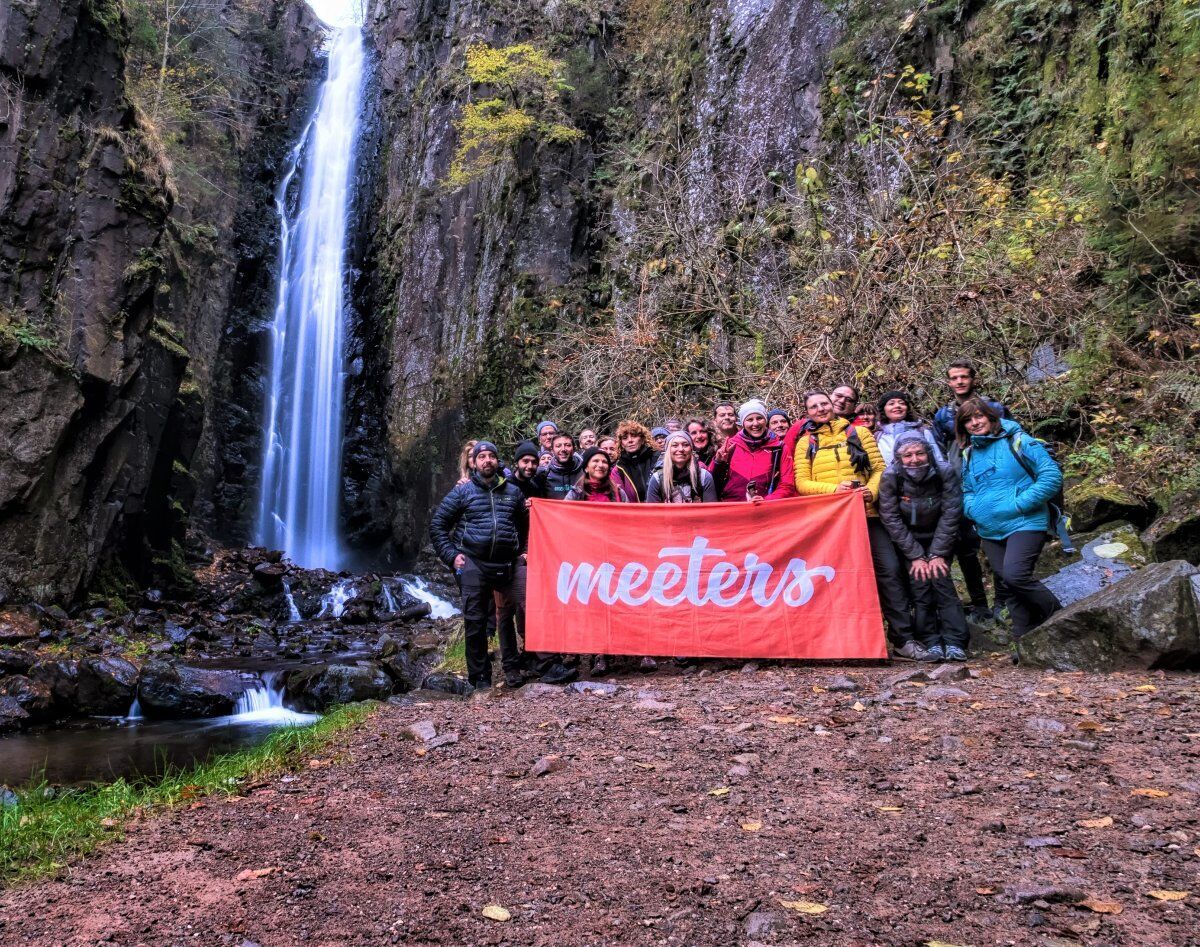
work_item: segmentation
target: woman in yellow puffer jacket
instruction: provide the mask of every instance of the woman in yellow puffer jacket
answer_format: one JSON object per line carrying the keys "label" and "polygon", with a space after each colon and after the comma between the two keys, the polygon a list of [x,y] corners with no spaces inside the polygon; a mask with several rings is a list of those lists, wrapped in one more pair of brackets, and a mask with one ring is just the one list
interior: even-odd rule
{"label": "woman in yellow puffer jacket", "polygon": [[868,534],[881,607],[889,629],[889,639],[896,657],[919,660],[934,659],[915,640],[910,591],[904,565],[888,532],[878,517],[876,506],[879,488],[885,465],[873,435],[868,428],[856,425],[836,415],[830,398],[823,392],[811,392],[805,396],[806,425],[795,441],[793,465],[796,490],[801,495],[829,494],[854,490],[861,490],[866,506]]}

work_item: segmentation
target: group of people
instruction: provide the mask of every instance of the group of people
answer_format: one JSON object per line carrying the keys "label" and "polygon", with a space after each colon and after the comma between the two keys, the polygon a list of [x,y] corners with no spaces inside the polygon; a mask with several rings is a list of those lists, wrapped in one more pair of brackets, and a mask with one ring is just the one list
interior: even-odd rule
{"label": "group of people", "polygon": [[[611,436],[586,428],[575,435],[546,420],[537,425],[534,438],[520,444],[504,470],[499,449],[491,440],[470,441],[464,451],[460,481],[438,506],[429,531],[438,556],[455,570],[462,596],[468,677],[474,687],[491,686],[488,638],[493,626],[498,634],[506,685],[519,687],[530,671],[548,683],[569,682],[578,672],[574,659],[552,654],[522,655],[517,638],[523,636],[528,508],[533,498],[610,503],[763,503],[790,497],[854,491],[863,498],[879,597],[893,657],[919,661],[967,660],[968,620],[987,621],[1006,608],[1017,639],[1061,607],[1059,600],[1034,576],[1038,556],[1061,519],[1062,474],[1049,449],[1015,422],[1004,404],[977,393],[975,366],[963,359],[950,364],[945,377],[953,398],[926,421],[905,390],[888,391],[871,404],[851,384],[805,394],[801,417],[756,399],[715,404],[711,418],[669,419],[651,430],[637,420],[623,420]],[[969,599],[964,610],[949,571],[957,558]],[[995,609],[989,607],[980,547],[994,575]],[[595,655],[592,673],[608,671],[610,657]],[[639,667],[653,671],[657,662],[647,655]]]}

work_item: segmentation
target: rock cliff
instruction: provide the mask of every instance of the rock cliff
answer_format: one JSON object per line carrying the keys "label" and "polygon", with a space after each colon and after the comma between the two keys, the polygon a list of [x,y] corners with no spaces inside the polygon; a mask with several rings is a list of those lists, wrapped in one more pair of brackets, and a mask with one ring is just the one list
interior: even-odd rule
{"label": "rock cliff", "polygon": [[[0,399],[6,407],[0,422],[0,592],[49,600],[74,598],[113,554],[140,579],[176,561],[195,481],[189,469],[211,408],[215,359],[241,260],[263,250],[243,252],[248,220],[265,211],[257,188],[273,177],[271,138],[280,136],[311,84],[319,24],[300,0],[234,2],[223,12],[224,50],[254,81],[242,87],[235,124],[204,147],[184,138],[181,152],[196,158],[184,168],[127,92],[131,24],[118,0],[17,1],[0,7]],[[192,117],[188,135],[204,127],[204,116]]]}

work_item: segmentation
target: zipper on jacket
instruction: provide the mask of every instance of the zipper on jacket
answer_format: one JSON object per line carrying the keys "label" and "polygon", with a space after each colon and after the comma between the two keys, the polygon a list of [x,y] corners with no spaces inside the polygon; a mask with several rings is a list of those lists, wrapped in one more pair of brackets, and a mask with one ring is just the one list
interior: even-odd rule
{"label": "zipper on jacket", "polygon": [[494,490],[489,490],[489,498],[493,523],[493,528],[491,542],[491,551],[489,557],[489,562],[495,562],[495,554],[496,538],[498,530],[498,523],[495,506],[495,497]]}

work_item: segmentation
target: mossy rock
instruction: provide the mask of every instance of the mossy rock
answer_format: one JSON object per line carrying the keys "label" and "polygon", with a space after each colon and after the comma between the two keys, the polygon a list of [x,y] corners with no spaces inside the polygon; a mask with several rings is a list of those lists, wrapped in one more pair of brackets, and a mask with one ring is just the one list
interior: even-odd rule
{"label": "mossy rock", "polygon": [[1153,510],[1147,503],[1127,489],[1117,484],[1100,482],[1095,479],[1089,479],[1068,485],[1065,493],[1066,507],[1071,517],[1073,529],[1083,531],[1091,530],[1116,520],[1128,521],[1144,528],[1153,519]]}

